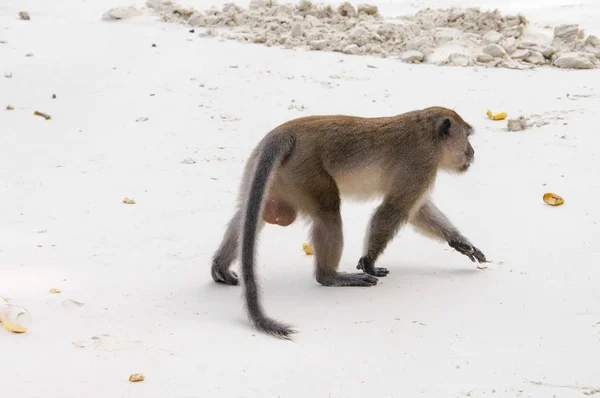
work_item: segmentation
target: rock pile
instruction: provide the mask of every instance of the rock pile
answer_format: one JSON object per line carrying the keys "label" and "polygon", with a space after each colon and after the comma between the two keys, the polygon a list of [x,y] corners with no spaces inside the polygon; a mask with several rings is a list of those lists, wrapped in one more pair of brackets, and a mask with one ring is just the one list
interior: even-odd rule
{"label": "rock pile", "polygon": [[324,4],[314,4],[308,0],[301,0],[296,4],[279,4],[274,0],[251,0],[247,9],[232,3],[202,11],[181,7],[169,0],[147,0],[146,5],[161,16],[164,21],[183,23],[205,30],[199,34],[206,36],[220,36],[228,39],[288,48],[304,48],[312,50],[333,51],[356,55],[378,55],[382,57],[398,57],[405,62],[443,65],[500,67],[523,69],[546,65],[562,68],[591,69],[600,66],[600,40],[595,36],[585,36],[579,25],[560,25],[552,29],[534,27],[521,15],[503,15],[498,11],[482,11],[476,8],[424,9],[413,15],[387,19],[381,16],[376,6],[365,4],[354,5],[348,2],[341,3],[337,8]]}

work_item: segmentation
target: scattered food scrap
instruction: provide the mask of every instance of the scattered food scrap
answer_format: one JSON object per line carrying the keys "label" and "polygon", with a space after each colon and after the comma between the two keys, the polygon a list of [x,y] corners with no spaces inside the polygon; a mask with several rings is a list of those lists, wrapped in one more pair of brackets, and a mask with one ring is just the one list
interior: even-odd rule
{"label": "scattered food scrap", "polygon": [[544,202],[552,206],[558,206],[563,204],[564,203],[564,199],[560,196],[556,194],[552,193],[544,193],[543,198]]}
{"label": "scattered food scrap", "polygon": [[134,373],[129,376],[129,381],[132,382],[140,382],[145,380],[145,376],[143,374],[139,373]]}
{"label": "scattered food scrap", "polygon": [[50,293],[54,294],[58,294],[62,292],[61,291],[59,288],[52,288],[51,290],[50,288]]}
{"label": "scattered food scrap", "polygon": [[34,115],[43,117],[47,120],[50,120],[51,118],[51,116],[45,113],[37,111],[36,112],[35,110]]}
{"label": "scattered food scrap", "polygon": [[14,107],[10,106],[12,105],[7,105],[6,108],[6,110],[10,110],[8,111],[13,110],[14,110]]}
{"label": "scattered food scrap", "polygon": [[7,78],[12,78],[13,76],[13,74],[11,73],[5,73],[4,77]]}
{"label": "scattered food scrap", "polygon": [[133,199],[132,199],[125,197],[122,202],[126,204],[136,204],[135,200]]}
{"label": "scattered food scrap", "polygon": [[312,255],[313,253],[312,247],[311,247],[309,243],[303,243],[302,247],[306,254],[308,255]]}
{"label": "scattered food scrap", "polygon": [[22,11],[18,13],[20,20],[29,20],[31,19],[29,13],[26,11]]}
{"label": "scattered food scrap", "polygon": [[487,113],[486,113],[489,118],[493,120],[502,120],[506,119],[508,115],[507,114],[506,112],[502,112],[495,114],[490,110],[488,110]]}
{"label": "scattered food scrap", "polygon": [[193,158],[189,157],[188,157],[184,159],[183,160],[181,163],[186,164],[195,164],[196,162]]}

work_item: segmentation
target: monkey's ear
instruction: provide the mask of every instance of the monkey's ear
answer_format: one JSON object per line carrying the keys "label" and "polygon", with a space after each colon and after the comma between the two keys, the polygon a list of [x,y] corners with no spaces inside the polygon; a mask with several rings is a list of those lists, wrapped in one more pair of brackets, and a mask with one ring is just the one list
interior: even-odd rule
{"label": "monkey's ear", "polygon": [[444,118],[442,121],[438,122],[437,132],[438,134],[441,138],[445,138],[449,136],[450,132],[451,122],[449,118]]}

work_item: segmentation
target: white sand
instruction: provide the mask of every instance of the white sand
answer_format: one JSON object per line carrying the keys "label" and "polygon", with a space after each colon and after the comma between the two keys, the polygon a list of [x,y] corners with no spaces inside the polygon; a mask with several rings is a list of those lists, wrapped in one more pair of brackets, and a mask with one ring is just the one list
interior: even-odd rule
{"label": "white sand", "polygon": [[[148,15],[113,21],[101,20],[110,7],[144,6],[143,1],[103,0],[3,0],[0,11],[0,293],[30,310],[34,324],[26,334],[16,335],[0,329],[0,393],[6,397],[580,397],[600,387],[600,278],[598,122],[600,71],[545,68],[530,71],[407,64],[395,59],[276,48],[197,36],[184,26],[163,23]],[[230,216],[245,157],[260,137],[279,123],[302,115],[340,113],[367,116],[389,115],[432,105],[453,107],[478,129],[473,141],[478,159],[468,176],[441,175],[433,198],[492,261],[487,270],[479,270],[464,256],[404,229],[379,262],[392,271],[377,287],[338,289],[319,287],[312,277],[312,260],[302,250],[308,227],[265,228],[259,246],[259,275],[267,313],[300,329],[293,344],[256,333],[246,320],[239,288],[216,286],[210,277],[210,260]],[[508,2],[502,12],[522,12],[528,19],[550,24],[575,23],[595,35],[600,8],[596,0],[538,2],[533,0]],[[345,247],[341,268],[352,272],[361,253],[365,225],[376,204],[343,204]],[[374,2],[386,16],[415,11],[422,7],[499,6],[490,0]],[[544,115],[546,121],[523,131],[507,132],[506,121],[494,122],[485,117],[486,110],[507,111],[510,117]],[[562,195],[567,203],[557,208],[544,205],[541,195],[550,191]],[[186,1],[188,5],[202,10],[218,3]],[[142,383],[129,383],[128,376],[137,372],[147,376]],[[32,115],[35,110],[52,115],[51,121]],[[31,21],[18,19],[21,10],[29,11]],[[135,206],[121,203],[124,197],[135,199]],[[63,293],[48,293],[55,286]]]}

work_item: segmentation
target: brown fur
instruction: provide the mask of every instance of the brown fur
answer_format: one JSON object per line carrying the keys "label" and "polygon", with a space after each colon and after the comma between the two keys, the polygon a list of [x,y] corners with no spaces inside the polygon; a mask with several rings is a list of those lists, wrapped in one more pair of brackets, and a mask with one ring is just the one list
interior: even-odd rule
{"label": "brown fur", "polygon": [[[253,270],[254,242],[264,223],[286,226],[292,224],[300,214],[312,219],[312,243],[314,248],[317,282],[327,286],[371,286],[377,283],[377,276],[386,276],[388,271],[373,265],[401,226],[409,222],[419,231],[435,238],[446,240],[452,247],[474,260],[485,261],[485,256],[469,242],[431,202],[429,195],[439,169],[461,173],[467,171],[473,160],[474,152],[468,140],[474,129],[454,111],[438,106],[390,117],[366,118],[347,116],[315,116],[296,119],[280,125],[265,136],[252,153],[247,163],[239,197],[239,209],[231,221],[213,261],[212,275],[215,281],[233,285],[238,284],[237,275],[230,270],[231,263],[237,258],[239,245],[243,248],[242,259],[248,309],[255,325],[262,330],[280,337],[287,337],[293,332],[289,327],[264,316],[259,300]],[[359,273],[341,273],[338,269],[343,247],[342,224],[340,210],[341,196],[355,199],[382,198],[382,202],[372,217],[365,242],[365,251],[358,264]]]}

